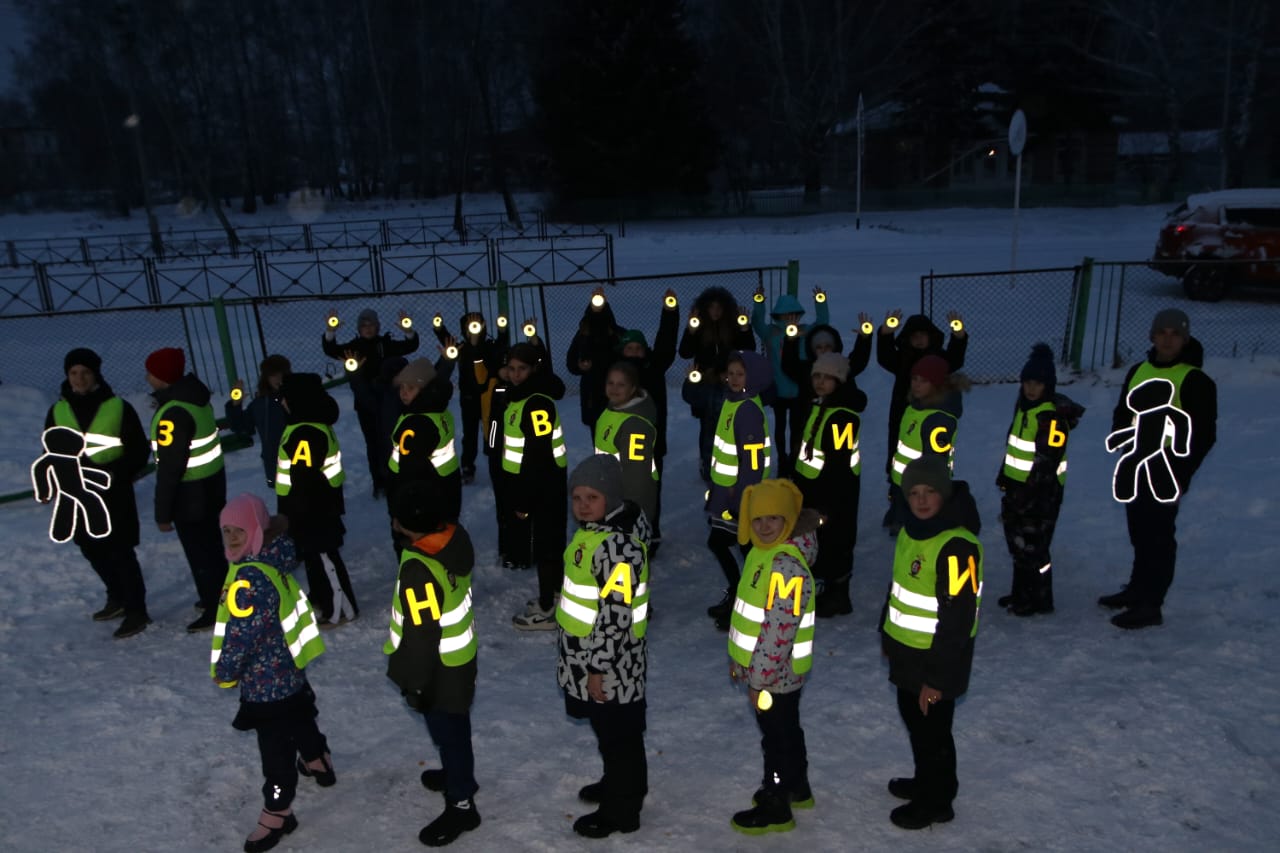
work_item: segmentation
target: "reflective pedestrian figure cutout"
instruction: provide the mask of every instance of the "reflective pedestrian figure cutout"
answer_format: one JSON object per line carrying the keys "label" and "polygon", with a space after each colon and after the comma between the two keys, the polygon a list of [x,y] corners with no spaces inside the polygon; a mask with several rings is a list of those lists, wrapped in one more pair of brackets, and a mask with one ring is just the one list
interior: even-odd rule
{"label": "reflective pedestrian figure cutout", "polygon": [[1180,488],[1168,455],[1170,451],[1177,457],[1189,456],[1193,422],[1186,412],[1174,405],[1175,387],[1168,379],[1155,377],[1138,384],[1127,393],[1126,402],[1134,417],[1132,425],[1111,433],[1105,440],[1108,452],[1125,451],[1116,464],[1113,479],[1113,496],[1118,502],[1127,503],[1133,501],[1138,493],[1141,477],[1146,477],[1149,490],[1159,503],[1176,502],[1180,496]]}
{"label": "reflective pedestrian figure cutout", "polygon": [[42,503],[52,500],[54,504],[50,527],[50,539],[60,543],[71,540],[75,535],[81,519],[87,533],[94,538],[103,538],[111,534],[111,517],[103,497],[111,482],[111,474],[99,469],[82,467],[81,462],[86,446],[83,434],[69,427],[53,426],[44,431],[41,438],[45,451],[30,467],[35,498]]}

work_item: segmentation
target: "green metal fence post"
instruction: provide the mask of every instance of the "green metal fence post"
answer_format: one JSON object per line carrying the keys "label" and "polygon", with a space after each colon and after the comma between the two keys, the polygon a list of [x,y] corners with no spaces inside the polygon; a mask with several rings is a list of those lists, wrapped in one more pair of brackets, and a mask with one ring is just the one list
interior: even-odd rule
{"label": "green metal fence post", "polygon": [[228,387],[232,386],[239,379],[224,301],[220,298],[215,298],[212,303],[220,346],[222,351],[223,361],[226,372]]}
{"label": "green metal fence post", "polygon": [[1074,314],[1070,355],[1070,362],[1073,370],[1079,372],[1082,368],[1082,356],[1091,290],[1094,259],[1090,257],[1083,257],[1081,265]]}
{"label": "green metal fence post", "polygon": [[792,296],[797,296],[799,288],[799,261],[795,259],[790,259],[787,265],[787,293]]}

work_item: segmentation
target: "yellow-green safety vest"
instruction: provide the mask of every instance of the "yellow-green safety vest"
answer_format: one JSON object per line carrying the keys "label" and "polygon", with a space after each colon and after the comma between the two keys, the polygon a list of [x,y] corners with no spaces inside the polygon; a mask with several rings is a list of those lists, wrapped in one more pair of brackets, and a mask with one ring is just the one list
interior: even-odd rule
{"label": "yellow-green safety vest", "polygon": [[[611,534],[607,531],[579,529],[564,552],[564,572],[561,590],[556,610],[556,622],[568,633],[577,637],[589,637],[598,616],[600,599],[611,594],[615,587],[611,585],[603,592],[592,572],[593,556]],[[631,624],[632,635],[637,639],[644,638],[647,628],[647,614],[649,597],[647,552],[642,543],[632,537],[644,555],[636,586],[630,589],[631,573],[635,567],[622,563],[616,564],[611,571],[625,575],[624,600],[630,592]]]}
{"label": "yellow-green safety vest", "polygon": [[120,435],[124,408],[122,398],[113,396],[103,401],[95,412],[87,431],[81,431],[72,408],[67,400],[61,398],[53,407],[53,418],[56,425],[73,429],[82,434],[85,441],[84,455],[95,464],[105,464],[123,456],[123,443]]}
{"label": "yellow-green safety vest", "polygon": [[948,558],[948,583],[952,596],[968,584],[974,591],[976,600],[974,621],[970,637],[977,635],[983,578],[983,550],[981,544],[973,534],[961,528],[952,528],[926,540],[914,540],[903,531],[899,535],[895,548],[893,578],[885,621],[883,627],[885,633],[908,647],[919,649],[930,649],[937,629],[938,605],[936,586],[938,569],[937,558],[942,547],[954,537],[973,543],[977,550],[977,564],[961,566],[954,556]]}
{"label": "yellow-green safety vest", "polygon": [[401,447],[405,434],[412,434],[412,430],[402,430],[405,420],[415,417],[424,417],[434,425],[438,436],[437,446],[430,452],[430,462],[439,477],[447,477],[459,468],[455,448],[455,428],[451,413],[447,412],[409,413],[403,415],[398,419],[392,434],[392,451],[388,461],[388,470],[398,474],[400,469]]}
{"label": "yellow-green safety vest", "polygon": [[[926,441],[930,442],[930,452],[936,454],[946,454],[948,468],[952,470],[954,463],[954,448],[955,434],[958,428],[958,421],[952,414],[939,409],[919,409],[910,405],[904,413],[900,425],[898,439],[892,462],[891,478],[895,485],[901,486],[902,473],[910,462],[923,456]],[[936,412],[946,415],[952,423],[946,446],[939,446],[936,433],[940,432],[942,428],[935,428],[932,435],[926,437],[921,434],[924,421]]]}
{"label": "yellow-green safety vest", "polygon": [[442,663],[449,667],[462,666],[475,658],[478,644],[474,632],[470,575],[451,575],[438,560],[407,548],[401,551],[401,561],[393,599],[392,612],[388,638],[383,647],[384,654],[390,655],[397,650],[402,640],[405,616],[401,602],[401,588],[400,575],[409,561],[417,561],[426,566],[444,596],[443,602],[436,599],[435,587],[425,583],[420,591],[413,587],[404,588],[410,607],[409,617],[416,626],[425,618],[438,622],[441,630],[438,651]]}
{"label": "yellow-green safety vest", "polygon": [[[1181,411],[1181,388],[1186,376],[1199,368],[1186,363],[1179,363],[1165,367],[1159,367],[1145,360],[1136,370],[1125,393],[1146,381],[1157,378],[1162,378],[1172,382],[1174,389],[1174,394],[1170,404]],[[1173,439],[1172,434],[1166,433],[1164,440],[1164,446],[1171,446]],[[1133,417],[1133,422],[1136,422],[1136,413]]]}
{"label": "yellow-green safety vest", "polygon": [[[621,462],[624,461],[622,453],[627,452],[627,461],[635,461],[632,448],[620,449],[616,443],[616,436],[629,418],[636,418],[653,430],[656,442],[656,428],[649,420],[637,414],[607,408],[598,418],[593,437],[594,451],[598,454],[612,455]],[[651,479],[658,481],[659,473],[653,456],[654,448],[650,447],[644,449],[650,460]]]}
{"label": "yellow-green safety vest", "polygon": [[772,465],[772,444],[763,407],[757,395],[744,400],[727,401],[723,404],[718,420],[713,442],[711,465],[711,479],[714,484],[728,487],[736,484],[738,476],[738,461],[739,449],[734,431],[734,423],[738,409],[745,403],[751,403],[760,410],[764,427],[764,434],[761,447],[753,453],[753,458],[758,458],[755,453],[763,453],[763,477],[768,478]]}
{"label": "yellow-green safety vest", "polygon": [[[800,618],[800,623],[791,649],[791,667],[798,675],[808,672],[812,665],[815,618],[815,599],[812,575],[806,559],[795,545],[784,543],[767,549],[754,548],[748,553],[738,585],[730,623],[728,649],[731,659],[742,666],[749,667],[767,611],[772,607],[774,596],[793,599],[792,614]],[[784,583],[781,575],[772,569],[774,558],[780,554],[788,554],[796,559],[804,571],[804,576]],[[799,603],[806,581],[811,591],[803,613],[799,613]]]}
{"label": "yellow-green safety vest", "polygon": [[837,413],[846,413],[854,417],[854,421],[844,425],[843,430],[837,425],[832,424],[830,446],[836,450],[850,449],[849,467],[855,476],[860,476],[860,457],[859,442],[861,421],[851,409],[838,407],[828,409],[820,425],[814,428],[816,417],[821,407],[814,405],[802,434],[800,450],[795,461],[795,473],[807,479],[816,479],[824,469],[826,451],[822,448],[827,445],[823,438],[831,417]]}
{"label": "yellow-green safety vest", "polygon": [[[523,465],[525,444],[527,439],[521,431],[520,427],[525,406],[540,396],[549,404],[549,408],[533,410],[535,436],[547,434],[541,431],[544,427],[551,436],[551,446],[555,463],[561,468],[567,468],[567,452],[564,441],[559,414],[551,398],[541,394],[534,394],[524,400],[508,403],[504,413],[503,453],[502,462],[503,470],[508,473],[519,474]],[[554,421],[547,415],[548,411],[555,411]],[[537,417],[538,413],[542,415],[541,422]]]}
{"label": "yellow-green safety vest", "polygon": [[[157,453],[157,464],[159,447],[166,446],[172,439],[173,423],[165,416],[171,408],[178,408],[187,412],[194,421],[194,431],[188,447],[188,458],[182,481],[191,481],[204,479],[222,470],[224,463],[215,416],[211,405],[198,406],[182,401],[168,401],[158,409],[152,419],[150,434],[152,451]],[[163,428],[166,422],[169,429]]]}
{"label": "yellow-green safety vest", "polygon": [[[1039,415],[1046,412],[1056,412],[1056,406],[1051,402],[1045,402],[1027,410],[1015,412],[1008,436],[1003,471],[1006,478],[1018,482],[1026,483],[1034,464],[1037,434],[1039,429]],[[1061,435],[1063,454],[1056,471],[1059,484],[1065,484],[1068,466],[1065,445],[1068,432],[1057,427],[1057,421],[1050,421],[1051,436],[1046,440],[1052,444]]]}
{"label": "yellow-green safety vest", "polygon": [[[314,427],[326,436],[328,453],[324,459],[322,470],[331,487],[336,488],[344,484],[345,476],[341,459],[340,444],[334,431],[329,425],[311,422],[301,422],[288,425],[282,434],[278,451],[275,484],[276,495],[285,496],[291,492],[291,473],[294,461],[287,455],[285,448],[292,432],[299,427]],[[313,467],[309,462],[308,467]]]}
{"label": "yellow-green safety vest", "polygon": [[[217,613],[211,652],[210,676],[216,678],[216,665],[220,657],[229,617],[242,618],[252,615],[252,605],[242,611],[235,597],[239,589],[249,589],[250,580],[236,577],[242,567],[252,567],[260,570],[276,589],[279,599],[278,615],[287,646],[297,668],[303,669],[326,649],[308,599],[293,578],[264,563],[251,561],[230,564],[223,586]],[[237,608],[233,613],[232,604]]]}

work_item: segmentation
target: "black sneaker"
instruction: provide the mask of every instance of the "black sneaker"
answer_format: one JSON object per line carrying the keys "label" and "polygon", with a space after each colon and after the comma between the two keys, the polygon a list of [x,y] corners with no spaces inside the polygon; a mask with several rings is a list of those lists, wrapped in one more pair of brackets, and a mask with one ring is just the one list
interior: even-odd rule
{"label": "black sneaker", "polygon": [[897,777],[891,779],[888,784],[888,790],[891,795],[897,798],[905,800],[910,800],[914,799],[916,792],[916,780],[912,777]]}
{"label": "black sneaker", "polygon": [[103,608],[93,613],[92,616],[93,621],[111,621],[125,616],[125,609],[122,605],[112,600],[108,599]]}
{"label": "black sneaker", "polygon": [[205,631],[212,630],[216,622],[216,608],[206,608],[196,620],[187,625],[186,629],[188,633],[197,633]]}
{"label": "black sneaker", "polygon": [[120,626],[113,633],[113,637],[120,639],[134,636],[142,632],[151,621],[145,611],[126,613]]}
{"label": "black sneaker", "polygon": [[786,832],[795,829],[795,822],[788,806],[771,802],[771,798],[765,798],[765,802],[735,814],[731,820],[731,827],[737,831],[750,835],[758,835],[775,832]]}
{"label": "black sneaker", "polygon": [[727,618],[732,611],[734,602],[733,590],[726,588],[722,597],[718,603],[708,607],[706,610],[708,616],[714,619]]}
{"label": "black sneaker", "polygon": [[1109,595],[1101,596],[1098,600],[1098,604],[1103,607],[1111,609],[1125,609],[1133,606],[1137,603],[1126,588],[1119,592]]}
{"label": "black sneaker", "polygon": [[573,828],[576,833],[587,838],[604,838],[616,832],[625,833],[635,832],[639,829],[640,823],[638,815],[624,818],[605,815],[601,809],[578,818],[573,824]]}
{"label": "black sneaker", "polygon": [[1147,605],[1135,605],[1110,619],[1111,623],[1117,627],[1129,630],[1162,625],[1163,621],[1160,608]]}
{"label": "black sneaker", "polygon": [[914,800],[906,804],[893,809],[890,814],[890,821],[902,829],[913,830],[923,829],[934,823],[943,823],[951,821],[954,817],[954,813],[950,805],[932,805],[919,800]]}
{"label": "black sneaker", "polygon": [[455,803],[447,803],[444,812],[419,832],[419,841],[424,845],[434,847],[444,846],[453,842],[464,832],[476,829],[482,822],[472,798]]}

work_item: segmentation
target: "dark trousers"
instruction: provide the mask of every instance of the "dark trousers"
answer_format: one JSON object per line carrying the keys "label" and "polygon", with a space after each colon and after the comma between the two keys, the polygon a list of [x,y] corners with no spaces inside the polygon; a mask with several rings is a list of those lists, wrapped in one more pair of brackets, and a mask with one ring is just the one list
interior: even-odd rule
{"label": "dark trousers", "polygon": [[1176,538],[1176,522],[1179,506],[1178,502],[1160,503],[1144,488],[1140,488],[1134,500],[1125,505],[1129,536],[1134,551],[1134,555],[1128,591],[1138,605],[1161,607],[1174,577],[1177,547]]}
{"label": "dark trousers", "polygon": [[741,564],[734,552],[735,547],[744,558],[750,547],[738,545],[736,532],[717,526],[712,526],[706,544],[717,561],[727,582],[731,593],[735,590],[738,583],[741,571]]}
{"label": "dark trousers", "polygon": [[920,712],[918,690],[914,692],[898,688],[897,695],[899,713],[908,731],[912,751],[917,795],[915,799],[940,806],[950,805],[959,790],[956,773],[956,754],[952,730],[955,707],[955,699],[943,699],[930,706],[927,716]]}
{"label": "dark trousers", "polygon": [[177,521],[173,523],[189,566],[202,608],[207,610],[218,606],[223,581],[227,572],[227,562],[224,555],[220,528],[216,516],[211,519],[202,519],[194,521]]}
{"label": "dark trousers", "polygon": [[493,493],[498,536],[498,550],[502,558],[517,565],[526,566],[532,562],[531,551],[531,535],[530,523],[528,519],[521,520],[516,518],[504,488],[505,475],[501,465],[502,451],[500,446],[489,453],[488,460],[488,467]]}
{"label": "dark trousers", "polygon": [[105,546],[91,543],[81,546],[81,552],[105,586],[107,599],[120,605],[128,612],[146,613],[145,599],[146,590],[142,572],[133,546]]}
{"label": "dark trousers", "polygon": [[360,427],[366,446],[366,457],[373,485],[380,490],[386,487],[387,462],[390,454],[390,434],[384,434],[380,428],[381,421],[377,407],[363,407],[357,404],[356,411]]}
{"label": "dark trousers", "polygon": [[[772,440],[777,463],[774,470],[776,476],[784,476],[790,473],[797,453],[810,406],[808,401],[798,398],[779,398],[774,401],[775,429]],[[791,432],[788,436],[788,426]]]}
{"label": "dark trousers", "polygon": [[274,811],[286,810],[294,799],[298,777],[295,760],[299,754],[307,762],[320,757],[328,751],[326,738],[319,730],[312,711],[260,722],[255,726],[262,765],[264,808]]}
{"label": "dark trousers", "polygon": [[433,710],[424,712],[425,723],[432,740],[438,751],[445,776],[445,794],[447,802],[456,803],[470,799],[479,789],[474,777],[474,759],[471,736],[471,723],[469,713],[451,713]]}
{"label": "dark trousers", "polygon": [[624,822],[638,818],[647,792],[647,761],[644,742],[644,733],[646,729],[646,703],[642,701],[623,704],[605,703],[591,703],[589,721],[596,738],[603,765],[603,788],[600,809],[605,815]]}
{"label": "dark trousers", "polygon": [[652,527],[652,541],[656,543],[662,539],[660,519],[662,504],[662,489],[664,465],[664,457],[659,456],[654,459],[655,466],[658,472],[658,478],[655,490],[656,495],[655,510],[655,517],[649,520]]}
{"label": "dark trousers", "polygon": [[1055,530],[1060,503],[1039,511],[1028,511],[1014,506],[1015,496],[1006,491],[1001,504],[1001,518],[1013,568],[1012,594],[1016,603],[1043,600],[1052,603],[1052,577],[1050,548]]}
{"label": "dark trousers", "polygon": [[478,445],[477,436],[480,430],[481,403],[479,397],[468,397],[464,396],[460,398],[461,422],[461,466],[464,471],[474,470],[477,456],[477,449]]}
{"label": "dark trousers", "polygon": [[325,555],[330,560],[341,589],[353,609],[358,613],[359,609],[347,569],[339,551],[335,549],[327,552],[312,551],[303,553],[302,558],[306,571],[308,583],[308,595],[320,621],[328,621],[334,614],[334,591],[323,561]]}
{"label": "dark trousers", "polygon": [[528,521],[532,535],[532,558],[536,565],[538,580],[538,596],[540,605],[545,611],[555,604],[555,597],[562,585],[564,566],[564,551],[566,546],[567,504],[568,498],[562,493],[557,496],[552,488],[544,502],[530,513]]}
{"label": "dark trousers", "polygon": [[804,731],[801,726],[799,710],[802,689],[793,692],[774,694],[771,707],[766,711],[756,709],[756,720],[762,736],[761,743],[764,765],[762,784],[766,789],[773,788],[789,794],[807,792],[809,788],[807,773],[807,754]]}

